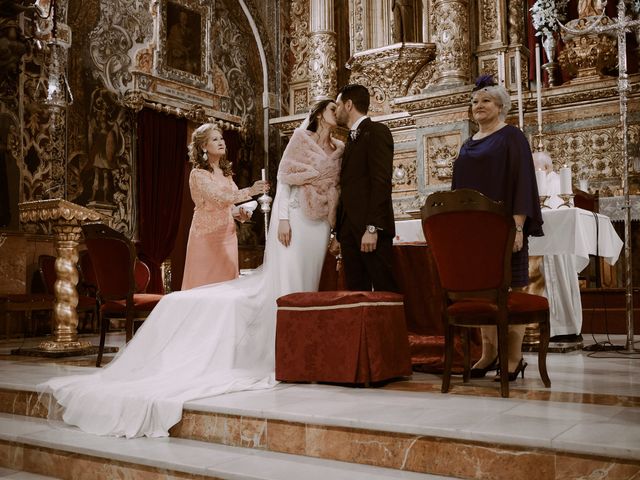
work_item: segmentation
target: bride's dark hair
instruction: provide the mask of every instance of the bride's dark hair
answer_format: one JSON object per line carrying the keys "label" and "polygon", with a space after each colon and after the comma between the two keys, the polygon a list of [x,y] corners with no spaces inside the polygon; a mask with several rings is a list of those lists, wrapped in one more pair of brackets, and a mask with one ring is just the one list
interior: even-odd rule
{"label": "bride's dark hair", "polygon": [[318,127],[318,115],[323,113],[328,105],[335,102],[332,98],[327,98],[319,101],[313,105],[310,111],[308,116],[309,120],[309,124],[306,129],[313,132],[316,132]]}

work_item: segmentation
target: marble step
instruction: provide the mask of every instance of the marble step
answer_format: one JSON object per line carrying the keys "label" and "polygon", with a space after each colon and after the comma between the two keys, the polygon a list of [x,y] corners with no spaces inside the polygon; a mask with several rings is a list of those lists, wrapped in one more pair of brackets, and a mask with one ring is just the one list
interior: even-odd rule
{"label": "marble step", "polygon": [[[425,480],[443,480],[452,478],[308,457],[239,447],[235,447],[177,438],[166,438],[154,439],[146,438],[128,439],[90,435],[70,427],[57,425],[43,419],[2,413],[0,420],[0,470],[25,472],[65,479],[83,478],[91,470],[99,472],[99,478],[143,478],[147,479],[174,478],[201,478],[268,480],[304,479],[309,480],[382,480],[386,479]],[[11,478],[44,478],[24,476]]]}
{"label": "marble step", "polygon": [[12,469],[0,468],[0,479],[7,480],[56,480],[55,477],[48,476],[35,474],[27,472],[17,471]]}
{"label": "marble step", "polygon": [[[591,405],[578,403],[494,398],[421,392],[382,391],[371,389],[347,389],[323,385],[281,385],[270,391],[240,392],[186,403],[182,419],[171,431],[171,441],[194,441],[214,446],[248,449],[263,453],[283,454],[460,478],[491,478],[497,480],[526,479],[531,468],[537,468],[539,480],[568,480],[576,470],[585,475],[604,470],[640,473],[640,424],[632,425],[639,411],[635,398],[620,398],[618,405]],[[0,389],[0,404],[6,413],[25,416],[25,421],[46,417],[35,392]]]}

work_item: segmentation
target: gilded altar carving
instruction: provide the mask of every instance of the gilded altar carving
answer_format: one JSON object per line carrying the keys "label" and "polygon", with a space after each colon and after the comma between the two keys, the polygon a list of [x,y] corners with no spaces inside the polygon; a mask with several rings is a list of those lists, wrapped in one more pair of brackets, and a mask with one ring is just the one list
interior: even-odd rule
{"label": "gilded altar carving", "polygon": [[470,65],[470,45],[468,25],[469,21],[468,2],[464,0],[437,0],[434,4],[434,16],[441,20],[435,23],[435,31],[437,54],[437,80],[439,84],[465,84],[471,76]]}
{"label": "gilded altar carving", "polygon": [[402,109],[411,112],[416,112],[428,110],[434,110],[446,107],[453,107],[463,105],[470,105],[471,91],[471,87],[460,93],[450,93],[444,96],[437,96],[429,98],[421,99],[401,104]]}
{"label": "gilded altar carving", "polygon": [[[593,32],[581,34],[576,34],[564,31],[562,35],[565,45],[558,57],[561,68],[571,76],[573,83],[600,77],[617,65],[618,58],[617,45],[617,39],[615,31],[603,32]],[[585,30],[592,27],[597,22],[604,26],[612,22],[607,16],[600,18],[595,18],[590,17],[573,20],[567,23],[567,27],[575,31]]]}
{"label": "gilded altar carving", "polygon": [[[554,170],[558,170],[564,163],[571,166],[574,178],[581,179],[588,179],[590,185],[600,190],[600,196],[612,196],[617,189],[621,188],[621,178],[624,168],[622,161],[622,134],[616,122],[610,126],[577,128],[569,132],[553,133],[546,133],[543,138],[544,149],[550,154],[554,164]],[[629,144],[630,156],[637,155],[640,150],[640,125],[633,124],[629,126]],[[636,175],[640,174],[640,164],[629,173]]]}
{"label": "gilded altar carving", "polygon": [[336,95],[337,87],[336,45],[335,34],[332,32],[313,32],[310,37],[309,80],[309,95],[312,101],[316,97]]}
{"label": "gilded altar carving", "polygon": [[309,100],[308,83],[309,85],[309,57],[310,53],[309,28],[309,0],[293,0],[291,4],[291,26],[289,27],[290,37],[289,49],[291,53],[292,60],[289,86],[290,94],[289,113],[292,114],[303,112],[308,110]]}
{"label": "gilded altar carving", "polygon": [[[414,85],[413,81],[422,69],[435,57],[435,46],[431,44],[415,44],[397,44],[363,52],[354,55],[347,66],[351,69],[350,82],[355,83],[360,83],[368,87],[372,94],[372,101],[370,107],[370,111],[378,113],[389,113],[393,110],[392,100],[410,94],[410,88]],[[419,83],[415,89],[427,84],[433,75],[432,70],[430,76],[428,71],[424,77],[419,77]]]}
{"label": "gilded altar carving", "polygon": [[308,80],[309,31],[309,0],[293,0],[291,4],[291,24],[290,31],[291,33],[290,50],[293,57],[293,63],[291,67],[291,75],[290,82],[294,83]]}
{"label": "gilded altar carving", "polygon": [[524,0],[509,0],[508,5],[508,36],[510,45],[523,44],[525,43],[525,25],[524,20],[525,16],[524,9],[525,4]]}
{"label": "gilded altar carving", "polygon": [[461,136],[460,132],[447,133],[429,134],[423,136],[425,173],[426,185],[451,182],[453,164],[457,156],[462,144]]}
{"label": "gilded altar carving", "polygon": [[500,12],[498,4],[499,0],[482,0],[478,3],[480,22],[480,44],[498,42],[501,40],[501,32],[499,16]]}
{"label": "gilded altar carving", "polygon": [[303,86],[299,87],[292,87],[293,91],[293,102],[292,100],[293,113],[300,113],[308,111],[308,107],[310,103],[309,98],[309,94],[308,89],[306,81]]}
{"label": "gilded altar carving", "polygon": [[483,72],[483,73],[492,75],[494,78],[498,78],[498,64],[497,57],[493,55],[479,58],[479,62],[480,66],[479,71]]}
{"label": "gilded altar carving", "polygon": [[350,36],[352,49],[351,50],[353,54],[366,50],[365,42],[365,38],[364,34],[366,30],[365,25],[365,18],[363,0],[352,0],[352,12],[350,24]]}

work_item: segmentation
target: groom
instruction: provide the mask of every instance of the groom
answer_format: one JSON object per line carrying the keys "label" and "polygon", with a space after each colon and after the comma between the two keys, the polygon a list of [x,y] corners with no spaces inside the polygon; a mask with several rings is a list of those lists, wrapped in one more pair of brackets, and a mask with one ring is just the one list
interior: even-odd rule
{"label": "groom", "polygon": [[337,123],[350,129],[350,133],[343,156],[340,180],[341,195],[337,213],[336,232],[343,259],[347,286],[348,290],[372,291],[398,291],[392,272],[392,241],[395,234],[394,217],[391,198],[394,143],[390,130],[383,124],[371,120],[366,114],[369,108],[370,96],[366,86],[351,84],[342,88],[336,101],[336,115]]}

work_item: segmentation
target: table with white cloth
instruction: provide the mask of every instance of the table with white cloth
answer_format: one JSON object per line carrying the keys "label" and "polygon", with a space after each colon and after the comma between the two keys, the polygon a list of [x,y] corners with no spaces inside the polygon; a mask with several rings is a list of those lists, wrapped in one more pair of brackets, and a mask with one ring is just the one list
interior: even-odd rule
{"label": "table with white cloth", "polygon": [[623,243],[607,216],[578,208],[560,208],[552,210],[543,210],[543,225],[544,237],[529,237],[529,256],[539,255],[543,256],[543,273],[545,281],[545,296],[549,299],[551,322],[551,336],[561,335],[580,334],[582,327],[582,308],[578,278],[578,274],[589,264],[589,255],[598,255],[611,265],[615,264],[620,254]]}
{"label": "table with white cloth", "polygon": [[[539,255],[544,257],[542,274],[545,280],[545,288],[544,295],[549,299],[551,322],[551,336],[577,334],[581,333],[582,323],[582,308],[578,275],[589,263],[589,255],[598,255],[611,265],[615,264],[620,254],[623,243],[607,216],[578,208],[564,208],[542,210],[544,237],[529,237],[529,256]],[[420,219],[396,221],[396,235],[394,243],[425,241]]]}

